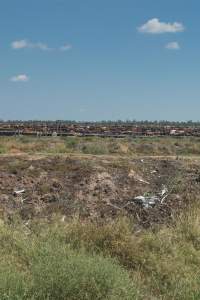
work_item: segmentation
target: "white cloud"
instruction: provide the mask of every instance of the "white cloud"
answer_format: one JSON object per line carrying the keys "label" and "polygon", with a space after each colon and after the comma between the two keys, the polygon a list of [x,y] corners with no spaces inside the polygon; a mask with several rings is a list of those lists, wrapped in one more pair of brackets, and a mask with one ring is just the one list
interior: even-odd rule
{"label": "white cloud", "polygon": [[72,47],[72,45],[68,44],[65,45],[60,47],[60,51],[67,51],[71,49]]}
{"label": "white cloud", "polygon": [[12,82],[25,82],[29,81],[30,78],[25,74],[22,74],[14,76],[10,79]]}
{"label": "white cloud", "polygon": [[11,47],[16,50],[27,48],[36,48],[44,51],[51,50],[52,50],[52,49],[48,47],[49,46],[45,44],[40,42],[36,43],[28,42],[30,41],[23,39],[25,40],[21,40],[15,41],[11,43]]}
{"label": "white cloud", "polygon": [[150,20],[149,21],[138,28],[138,31],[142,33],[156,34],[169,33],[183,32],[185,29],[184,25],[181,23],[176,22],[172,23],[170,23],[160,22],[158,18],[154,18]]}
{"label": "white cloud", "polygon": [[165,47],[166,49],[173,50],[180,50],[180,46],[178,42],[172,42],[168,43]]}
{"label": "white cloud", "polygon": [[66,44],[56,49],[57,48],[50,48],[47,44],[39,42],[35,43],[33,43],[25,39],[21,40],[13,41],[11,44],[11,48],[15,50],[18,50],[27,48],[31,49],[35,48],[44,51],[54,50],[66,51],[70,50],[72,47],[72,45],[68,44]]}
{"label": "white cloud", "polygon": [[38,43],[32,44],[29,45],[33,48],[37,48],[44,51],[50,50],[54,50],[53,49],[48,47],[49,46],[43,43],[39,42]]}
{"label": "white cloud", "polygon": [[29,45],[27,45],[27,41],[25,40],[19,40],[21,41],[16,41],[12,42],[11,47],[14,49],[20,49],[25,48]]}

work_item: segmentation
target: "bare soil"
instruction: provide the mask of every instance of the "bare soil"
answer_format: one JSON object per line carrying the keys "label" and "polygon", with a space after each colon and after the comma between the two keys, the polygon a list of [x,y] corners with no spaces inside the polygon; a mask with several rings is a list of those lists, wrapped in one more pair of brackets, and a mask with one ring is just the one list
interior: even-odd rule
{"label": "bare soil", "polygon": [[[117,217],[119,215],[127,215],[132,216],[137,224],[147,227],[157,224],[167,223],[173,220],[174,215],[191,205],[194,201],[198,201],[200,194],[200,176],[199,161],[181,160],[170,158],[156,158],[148,157],[131,159],[133,158],[88,155],[86,156],[73,155],[63,156],[37,156],[9,155],[0,157],[0,214],[7,218],[11,218],[14,214],[18,213],[26,220],[37,217],[42,218],[46,217],[49,218],[56,213],[60,213],[64,216],[68,217],[76,215],[83,219],[88,219],[102,221]],[[146,208],[135,202],[134,198],[138,196],[157,196],[161,198],[160,194],[163,189],[167,189],[166,197],[164,198],[162,204],[159,200],[154,206]],[[24,189],[23,193],[15,193]]]}

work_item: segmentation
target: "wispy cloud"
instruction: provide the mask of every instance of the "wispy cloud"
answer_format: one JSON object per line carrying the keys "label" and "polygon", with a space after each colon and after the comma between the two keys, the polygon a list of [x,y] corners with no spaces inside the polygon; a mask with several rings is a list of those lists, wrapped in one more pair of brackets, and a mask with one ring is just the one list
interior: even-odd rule
{"label": "wispy cloud", "polygon": [[68,51],[72,49],[72,45],[68,44],[66,44],[60,47],[60,51],[64,51],[62,52],[67,51]]}
{"label": "wispy cloud", "polygon": [[183,24],[178,22],[171,23],[159,22],[161,21],[157,18],[154,18],[148,21],[144,24],[142,26],[138,27],[138,31],[141,33],[156,34],[171,33],[182,32],[186,29],[185,28]]}
{"label": "wispy cloud", "polygon": [[16,41],[12,42],[11,47],[14,49],[20,49],[27,48],[28,45],[26,40],[18,40],[20,41]]}
{"label": "wispy cloud", "polygon": [[68,51],[72,48],[72,45],[70,44],[66,44],[60,47],[56,48],[50,48],[47,44],[40,42],[35,43],[28,41],[30,40],[23,39],[21,40],[17,40],[12,42],[11,44],[11,48],[15,50],[19,50],[28,48],[31,49],[38,49],[44,51],[56,50],[61,51],[63,52]]}
{"label": "wispy cloud", "polygon": [[28,48],[35,48],[45,51],[51,50],[53,49],[49,48],[47,44],[39,42],[35,43],[33,43],[29,41],[24,39],[25,40],[21,40],[13,41],[11,44],[12,49],[16,50]]}
{"label": "wispy cloud", "polygon": [[173,50],[180,50],[181,48],[178,42],[172,42],[168,43],[165,47],[166,49]]}
{"label": "wispy cloud", "polygon": [[10,81],[15,82],[27,82],[31,79],[25,74],[21,74],[14,76],[10,78]]}

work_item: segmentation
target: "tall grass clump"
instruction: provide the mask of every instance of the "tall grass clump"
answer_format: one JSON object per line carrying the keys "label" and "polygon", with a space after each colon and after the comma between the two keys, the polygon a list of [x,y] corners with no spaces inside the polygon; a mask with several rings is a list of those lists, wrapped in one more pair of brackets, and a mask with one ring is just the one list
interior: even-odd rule
{"label": "tall grass clump", "polygon": [[119,264],[126,268],[134,278],[140,278],[140,289],[141,293],[146,293],[143,299],[176,299],[181,300],[196,299],[200,299],[200,216],[200,209],[195,210],[178,218],[177,223],[170,226],[164,226],[155,231],[147,230],[143,231],[139,234],[134,233],[132,225],[130,221],[124,219],[100,226],[89,223],[83,225],[77,224],[68,224],[66,231],[66,240],[75,250],[82,246],[90,253],[100,253],[106,256],[110,256],[118,260]]}
{"label": "tall grass clump", "polygon": [[122,269],[119,265],[115,264],[112,260],[95,255],[91,256],[83,253],[78,253],[61,248],[60,246],[53,249],[50,247],[45,245],[45,247],[41,247],[39,252],[35,258],[31,269],[33,280],[33,285],[31,294],[34,295],[34,299],[91,299],[128,299],[136,299],[136,291],[129,277],[127,272]]}
{"label": "tall grass clump", "polygon": [[58,299],[62,300],[67,299],[71,300],[80,299],[86,300],[101,299],[128,299],[126,300],[138,299],[135,287],[130,278],[129,273],[114,260],[110,258],[106,258],[101,255],[90,254],[85,252],[84,249],[74,250],[70,249],[70,245],[65,242],[61,237],[58,230],[57,233],[50,228],[39,226],[41,231],[30,232],[28,229],[18,225],[17,229],[13,227],[7,226],[1,224],[0,235],[0,300],[8,299],[12,300],[25,299]]}
{"label": "tall grass clump", "polygon": [[109,150],[107,145],[101,141],[97,141],[99,142],[88,142],[81,145],[80,148],[81,152],[85,154],[100,155],[109,154]]}
{"label": "tall grass clump", "polygon": [[80,299],[85,300],[96,299],[119,300],[124,299],[159,300],[163,299],[168,300],[200,300],[200,209],[197,203],[190,211],[179,216],[173,224],[164,225],[152,230],[143,230],[134,232],[134,221],[124,218],[107,222],[102,224],[76,219],[63,222],[60,217],[50,222],[36,222],[32,221],[28,227],[19,222],[12,225],[0,224],[0,299],[43,299],[67,299],[71,300]]}

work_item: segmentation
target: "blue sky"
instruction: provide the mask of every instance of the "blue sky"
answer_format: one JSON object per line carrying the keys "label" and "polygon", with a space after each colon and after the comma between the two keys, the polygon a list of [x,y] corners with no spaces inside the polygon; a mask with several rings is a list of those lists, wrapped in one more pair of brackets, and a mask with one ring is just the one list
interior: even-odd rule
{"label": "blue sky", "polygon": [[119,119],[178,120],[200,120],[200,35],[200,1],[196,0],[185,1],[179,0],[72,0],[0,0],[0,119],[62,119],[85,120]]}

